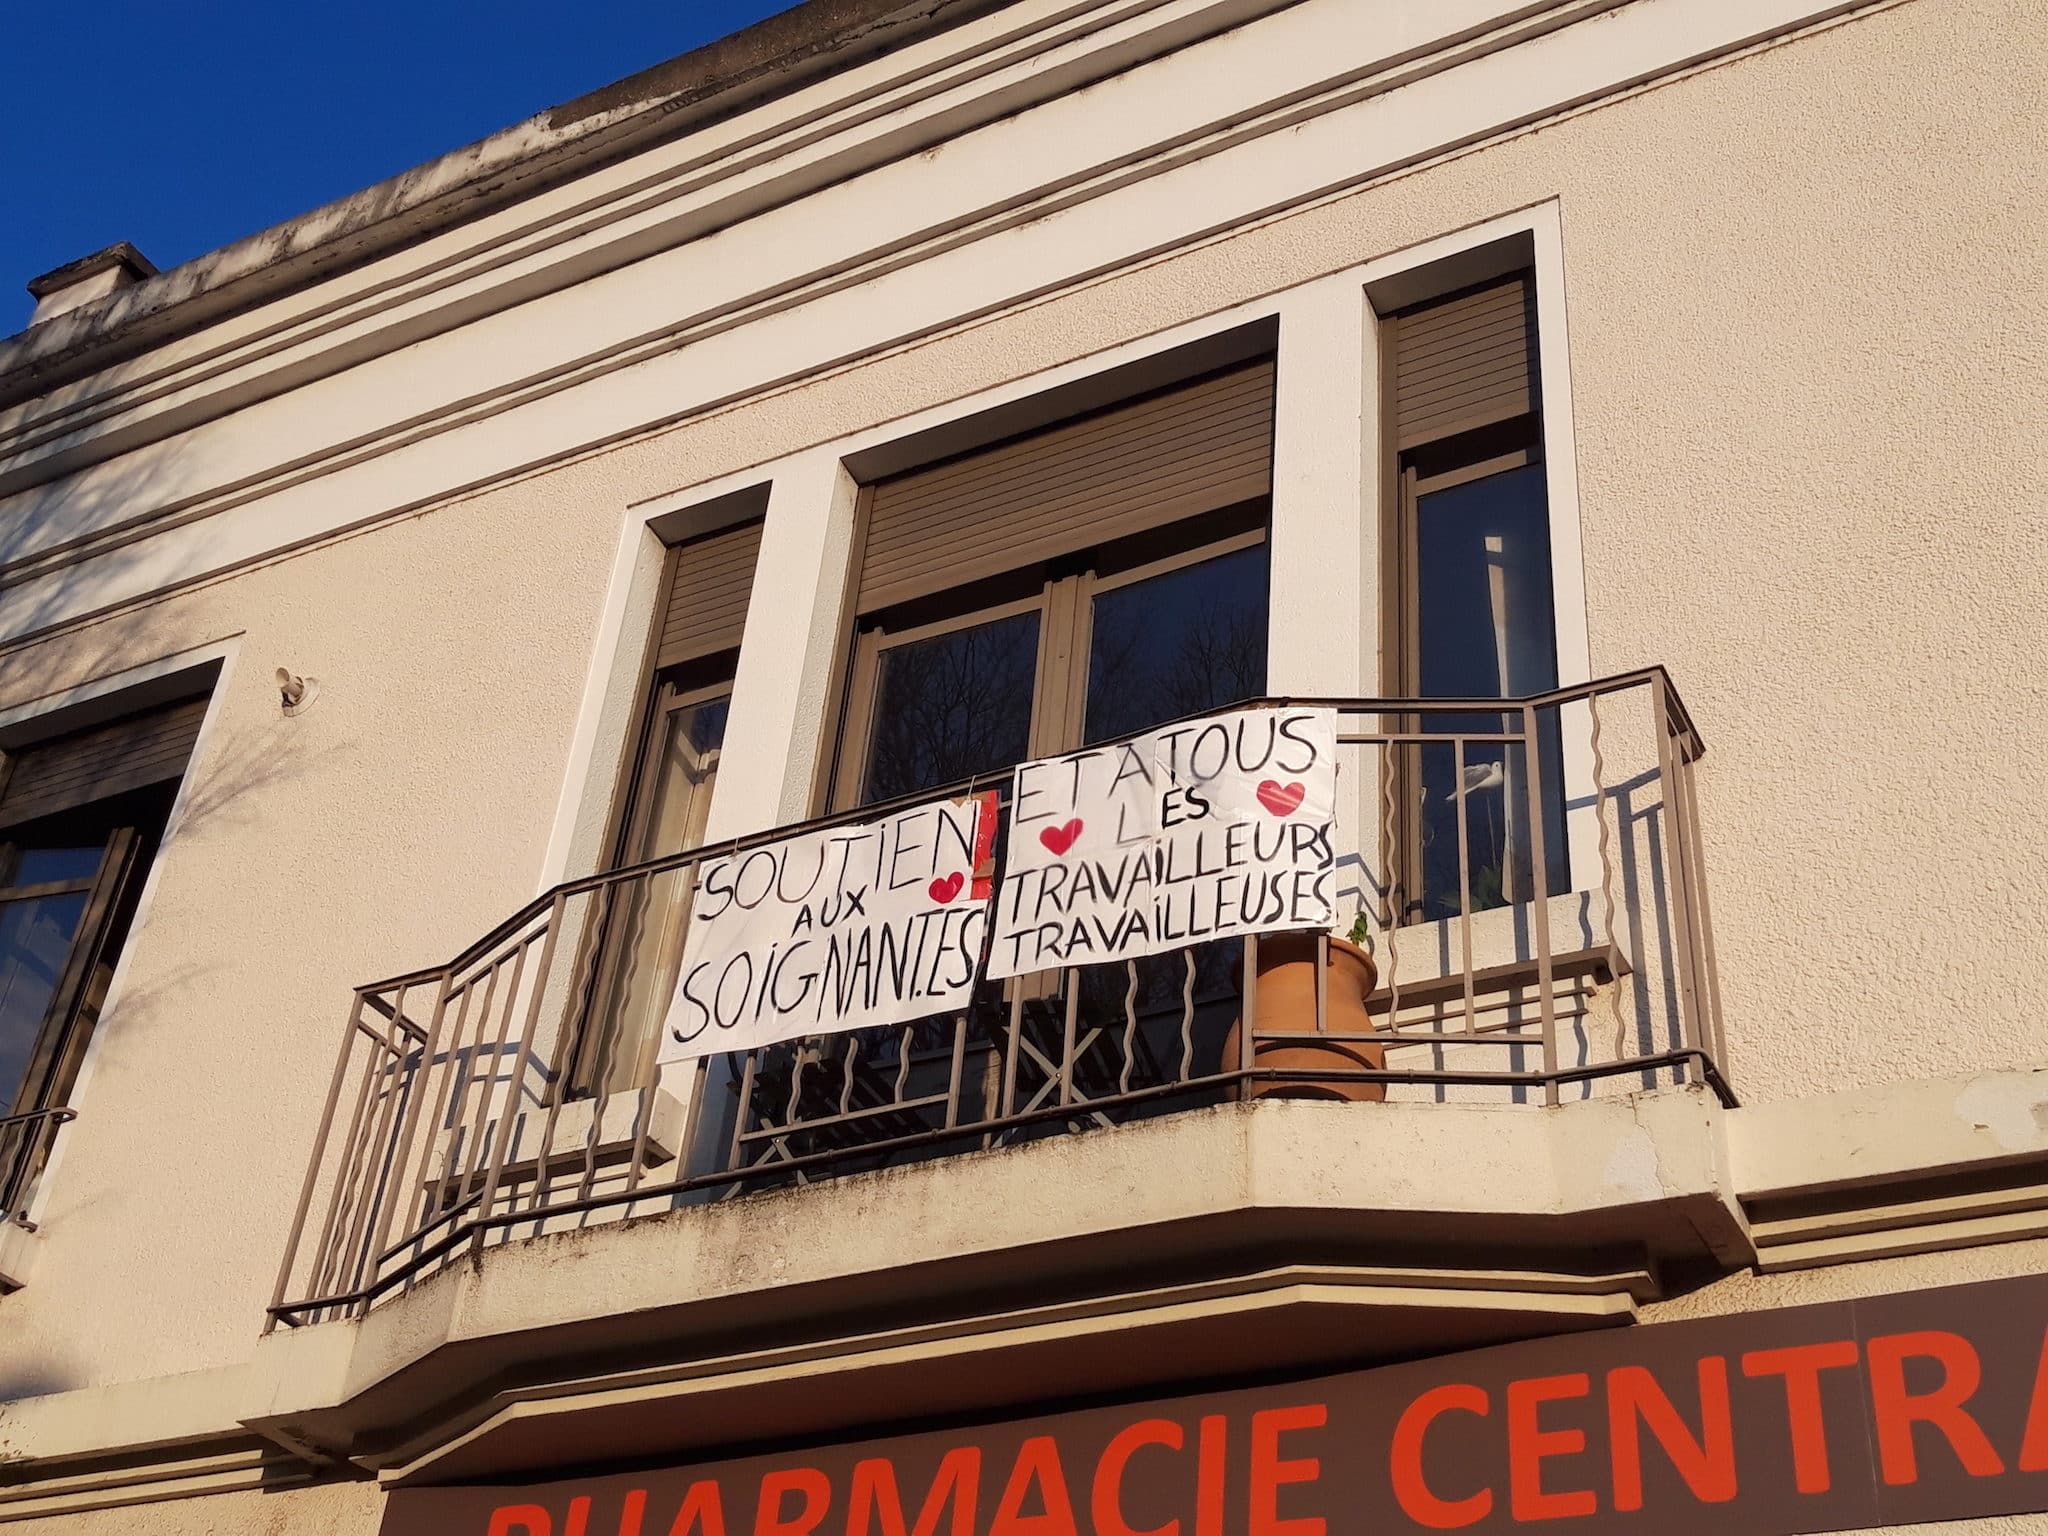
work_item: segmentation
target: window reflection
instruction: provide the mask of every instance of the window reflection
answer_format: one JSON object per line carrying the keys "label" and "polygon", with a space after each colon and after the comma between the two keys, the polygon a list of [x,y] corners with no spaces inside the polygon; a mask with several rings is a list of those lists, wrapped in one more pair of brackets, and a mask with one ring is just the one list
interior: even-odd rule
{"label": "window reflection", "polygon": [[[642,1083],[679,967],[695,869],[683,867],[617,885],[609,918],[597,1017],[608,1021],[607,1028],[587,1030],[571,1073],[574,1092],[603,1094]],[[731,698],[725,695],[672,706],[659,724],[660,740],[651,769],[648,810],[627,862],[651,861],[701,843],[714,791]]]}
{"label": "window reflection", "polygon": [[[1170,720],[1263,694],[1266,688],[1268,552],[1264,542],[1099,593],[1092,605],[1083,745],[1143,730]],[[1090,1017],[1112,1015],[1126,1005],[1128,983],[1137,983],[1128,1005],[1140,1012],[1178,1009],[1188,958],[1193,958],[1193,995],[1205,999],[1234,990],[1237,944],[1207,942],[1181,954],[1148,958],[1130,966],[1092,967],[1082,973],[1083,1001]]]}
{"label": "window reflection", "polygon": [[661,749],[655,768],[652,804],[636,853],[636,860],[653,859],[691,847],[701,840],[708,816],[731,702],[728,695],[674,708],[667,717]]}
{"label": "window reflection", "polygon": [[12,887],[92,879],[97,872],[104,852],[104,842],[65,846],[25,847],[18,850],[14,869],[6,874],[5,884]]}
{"label": "window reflection", "polygon": [[[1417,578],[1420,690],[1425,697],[1502,697],[1543,692],[1557,686],[1554,614],[1545,476],[1541,465],[1528,465],[1417,497]],[[1456,915],[1468,898],[1474,911],[1534,897],[1527,753],[1517,744],[1469,743],[1461,769],[1450,745],[1420,747],[1423,917]],[[1539,716],[1538,745],[1545,821],[1546,889],[1553,894],[1568,889],[1562,818],[1561,753],[1553,711]],[[1473,714],[1424,716],[1423,727],[1433,733],[1520,731],[1521,715]],[[1458,839],[1461,815],[1467,841],[1466,887],[1461,894]]]}
{"label": "window reflection", "polygon": [[47,1013],[59,987],[70,946],[89,899],[85,891],[68,894],[0,902],[0,1116],[10,1112],[20,1099]]}
{"label": "window reflection", "polygon": [[1007,766],[1028,756],[1040,619],[1034,611],[891,646],[879,656],[872,734],[861,800],[871,803],[909,794]]}
{"label": "window reflection", "polygon": [[1094,599],[1090,640],[1084,744],[1139,731],[1172,719],[1258,695],[1265,691],[1267,635],[1267,548],[1263,543],[1106,591]]}

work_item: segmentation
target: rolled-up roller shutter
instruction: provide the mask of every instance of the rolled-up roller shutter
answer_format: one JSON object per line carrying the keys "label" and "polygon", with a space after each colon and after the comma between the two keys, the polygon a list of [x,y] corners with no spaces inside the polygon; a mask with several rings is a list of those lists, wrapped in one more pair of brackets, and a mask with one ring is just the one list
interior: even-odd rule
{"label": "rolled-up roller shutter", "polygon": [[757,520],[680,544],[670,553],[673,564],[658,648],[658,666],[669,666],[738,647],[741,643],[762,531],[762,523]]}
{"label": "rolled-up roller shutter", "polygon": [[1534,291],[1526,273],[1426,305],[1394,317],[1396,447],[1403,450],[1526,414],[1535,408]]}
{"label": "rolled-up roller shutter", "polygon": [[0,827],[12,826],[130,790],[181,778],[203,720],[207,700],[194,698],[140,712],[9,753],[0,769]]}
{"label": "rolled-up roller shutter", "polygon": [[1270,494],[1274,364],[1266,359],[876,484],[871,490],[857,601],[863,613]]}

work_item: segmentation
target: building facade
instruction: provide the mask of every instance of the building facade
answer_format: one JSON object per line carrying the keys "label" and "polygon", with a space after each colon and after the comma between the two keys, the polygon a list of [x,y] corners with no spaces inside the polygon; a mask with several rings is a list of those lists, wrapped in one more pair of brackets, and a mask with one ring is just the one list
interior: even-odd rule
{"label": "building facade", "polygon": [[[2048,1530],[2048,920],[2033,806],[2044,801],[2046,30],[2030,0],[812,0],[764,24],[168,272],[121,246],[37,279],[35,321],[0,348],[0,1520],[53,1531],[952,1536],[1463,1529]],[[1333,728],[1319,929],[1156,903],[1137,959],[1039,879],[1028,963],[994,964],[1035,854],[1014,768],[1292,712]],[[702,1017],[830,1005],[842,1024],[697,1054],[675,1026],[708,893],[763,850],[839,846],[935,796],[1003,832],[930,895],[995,905],[942,1011],[877,1002],[918,992],[921,958],[862,953],[711,986]],[[1280,818],[1306,791],[1237,736],[1239,764]]]}

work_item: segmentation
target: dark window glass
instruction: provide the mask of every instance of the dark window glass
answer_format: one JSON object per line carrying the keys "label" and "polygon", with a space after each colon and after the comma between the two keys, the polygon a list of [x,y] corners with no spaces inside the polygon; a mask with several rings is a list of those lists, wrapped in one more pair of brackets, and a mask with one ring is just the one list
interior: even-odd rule
{"label": "dark window glass", "polygon": [[104,850],[102,844],[23,848],[18,853],[14,870],[9,873],[6,884],[17,886],[91,879],[97,872]]}
{"label": "dark window glass", "polygon": [[89,895],[84,891],[70,894],[0,902],[0,1116],[9,1112],[19,1098]]}
{"label": "dark window glass", "polygon": [[[1420,693],[1430,697],[1509,697],[1544,692],[1556,686],[1555,627],[1545,479],[1541,465],[1530,465],[1417,497],[1417,571]],[[1457,819],[1463,814],[1467,841],[1467,891],[1473,911],[1534,897],[1527,760],[1519,744],[1467,744],[1461,777],[1452,747],[1421,748],[1424,918],[1444,917],[1461,910]],[[1568,890],[1562,820],[1561,758],[1553,711],[1539,716],[1538,746],[1543,785],[1548,892]],[[1522,728],[1520,715],[1475,714],[1423,717],[1429,731],[1496,733]]]}
{"label": "dark window glass", "polygon": [[1515,696],[1552,689],[1557,683],[1546,486],[1543,467],[1530,465],[1418,497],[1418,573],[1421,691],[1424,696]]}
{"label": "dark window glass", "polygon": [[1263,543],[1103,592],[1093,602],[1083,744],[1139,731],[1172,719],[1259,695],[1265,691],[1268,614],[1268,555]]}
{"label": "dark window glass", "polygon": [[872,734],[861,800],[870,803],[920,791],[1009,765],[1028,756],[1040,619],[1034,611],[888,647],[879,655]]}

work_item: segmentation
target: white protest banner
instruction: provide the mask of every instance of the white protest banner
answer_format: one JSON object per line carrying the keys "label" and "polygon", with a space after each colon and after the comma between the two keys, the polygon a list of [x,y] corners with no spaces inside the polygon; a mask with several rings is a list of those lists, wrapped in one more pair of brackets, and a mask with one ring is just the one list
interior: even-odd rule
{"label": "white protest banner", "polygon": [[1125,960],[1233,935],[1327,926],[1333,921],[1336,712],[1312,708],[1265,708],[1228,713],[1151,732],[1127,742],[1020,765],[1015,771],[1007,852],[988,974],[1003,978],[1061,966]]}
{"label": "white protest banner", "polygon": [[985,940],[996,797],[992,794],[919,806],[870,823],[803,834],[706,862],[701,868],[687,927],[679,977],[665,1023],[660,1060],[681,1060],[817,1034],[910,1021],[967,1005]]}

